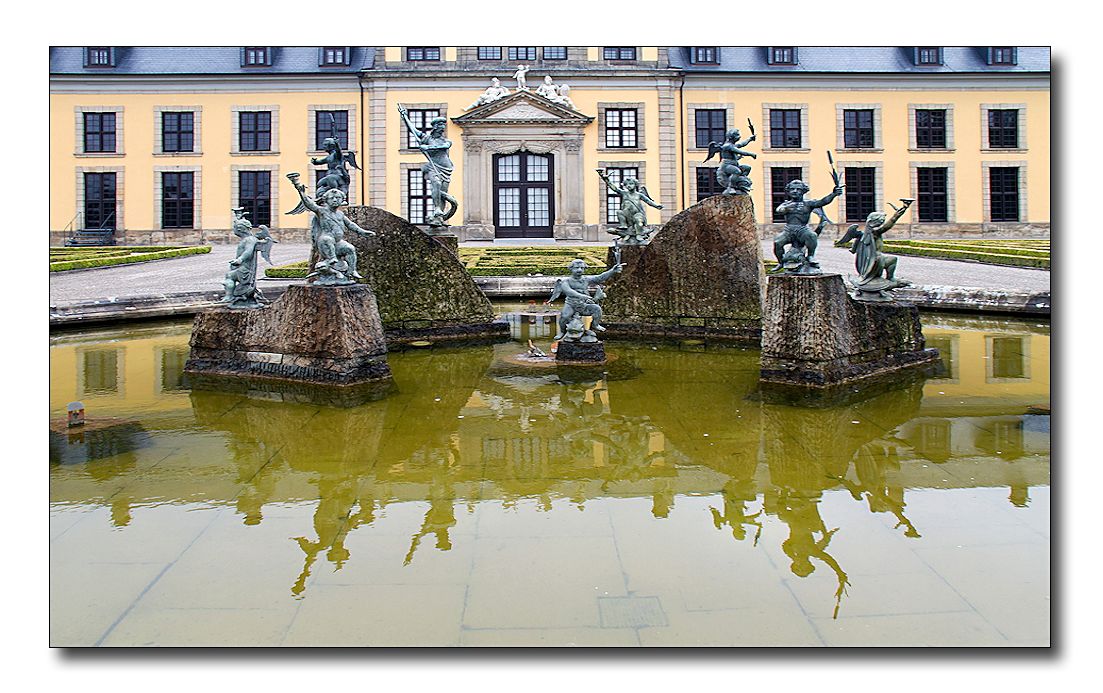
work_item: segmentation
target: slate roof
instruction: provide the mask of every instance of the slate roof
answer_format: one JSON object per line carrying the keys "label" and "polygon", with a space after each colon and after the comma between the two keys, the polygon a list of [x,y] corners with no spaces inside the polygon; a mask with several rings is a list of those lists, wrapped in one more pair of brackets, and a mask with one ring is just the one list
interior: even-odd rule
{"label": "slate roof", "polygon": [[355,73],[374,65],[375,47],[351,47],[350,65],[319,66],[319,47],[272,47],[272,66],[241,67],[241,47],[115,47],[116,63],[115,67],[84,67],[83,46],[72,47],[51,47],[50,52],[50,74],[92,74],[97,73],[142,75],[163,74],[295,74]]}
{"label": "slate roof", "polygon": [[671,66],[693,73],[721,72],[826,73],[913,73],[1048,72],[1050,68],[1050,47],[1017,47],[1017,65],[988,65],[987,60],[987,47],[943,47],[943,66],[918,66],[914,64],[912,47],[811,47],[799,46],[797,50],[798,65],[772,65],[767,63],[767,47],[719,47],[720,60],[718,65],[703,65],[690,63],[690,47],[677,47],[669,49]]}

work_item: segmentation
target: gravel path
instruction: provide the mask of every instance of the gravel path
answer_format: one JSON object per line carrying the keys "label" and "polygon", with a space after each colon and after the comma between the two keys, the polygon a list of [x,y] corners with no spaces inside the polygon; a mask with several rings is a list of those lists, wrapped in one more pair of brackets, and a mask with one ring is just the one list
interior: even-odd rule
{"label": "gravel path", "polygon": [[[50,274],[50,300],[52,305],[105,298],[145,296],[220,288],[236,245],[214,245],[208,254],[122,266]],[[1049,291],[1050,286],[1050,271],[1016,268],[906,256],[900,256],[899,275],[917,285],[949,286],[1025,292]],[[853,255],[843,248],[835,248],[826,243],[817,252],[823,271],[855,274]],[[277,265],[308,259],[310,248],[308,244],[281,243],[273,249],[273,260]],[[764,257],[772,257],[772,242],[763,240]],[[267,280],[261,285],[272,285]]]}

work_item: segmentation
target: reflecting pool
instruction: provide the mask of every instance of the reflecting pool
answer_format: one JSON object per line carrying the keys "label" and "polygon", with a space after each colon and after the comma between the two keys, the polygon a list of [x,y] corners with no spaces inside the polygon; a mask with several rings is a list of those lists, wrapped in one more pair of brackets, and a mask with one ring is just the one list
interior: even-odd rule
{"label": "reflecting pool", "polygon": [[[191,321],[52,335],[51,340],[51,643],[57,645],[1044,645],[1049,643],[1050,592],[1049,537],[1049,325],[925,314],[926,336],[943,354],[944,370],[936,377],[845,406],[809,410],[756,399],[758,351],[698,345],[606,344],[615,361],[606,378],[575,377],[510,362],[530,336],[547,347],[544,322],[514,321],[516,341],[490,346],[417,350],[388,355],[398,391],[386,399],[347,409],[281,401],[266,393],[232,394],[185,389],[182,378]],[[61,422],[72,400],[83,401],[89,422],[83,434],[69,435]]]}

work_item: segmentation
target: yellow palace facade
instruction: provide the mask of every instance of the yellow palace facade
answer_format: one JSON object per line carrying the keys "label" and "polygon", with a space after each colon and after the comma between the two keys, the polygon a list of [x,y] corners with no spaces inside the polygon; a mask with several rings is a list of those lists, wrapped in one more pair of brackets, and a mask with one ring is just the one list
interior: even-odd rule
{"label": "yellow palace facade", "polygon": [[[51,243],[59,244],[79,230],[99,231],[121,244],[224,242],[229,239],[231,207],[244,206],[255,224],[268,223],[284,240],[305,240],[310,216],[284,214],[296,205],[286,174],[299,171],[309,185],[317,179],[310,162],[333,131],[362,168],[351,172],[350,203],[373,205],[422,224],[429,202],[420,155],[398,112],[401,105],[424,130],[435,117],[445,117],[452,161],[450,192],[460,204],[452,223],[461,240],[544,239],[567,242],[611,240],[617,203],[594,169],[605,169],[614,180],[637,177],[663,209],[650,212],[649,222],[658,224],[719,190],[708,145],[734,126],[745,139],[753,129],[752,194],[763,236],[773,234],[773,212],[786,181],[802,177],[819,197],[833,186],[828,151],[847,190],[827,211],[839,225],[854,222],[904,196],[918,200],[894,231],[904,237],[1049,236],[1050,227],[1050,49],[1031,47],[507,47],[261,47],[57,47],[50,54]],[[495,77],[504,88],[495,99],[475,105]]]}

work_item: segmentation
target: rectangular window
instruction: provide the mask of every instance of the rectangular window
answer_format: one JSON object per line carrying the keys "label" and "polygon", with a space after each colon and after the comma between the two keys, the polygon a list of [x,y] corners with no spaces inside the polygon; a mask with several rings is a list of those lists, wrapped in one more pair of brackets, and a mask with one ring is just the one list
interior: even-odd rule
{"label": "rectangular window", "polygon": [[942,109],[933,110],[917,109],[915,113],[916,141],[917,148],[946,148],[947,144],[946,133],[946,111]]}
{"label": "rectangular window", "polygon": [[844,169],[845,185],[846,221],[855,222],[862,222],[876,209],[875,178],[875,169],[868,167],[848,167]]}
{"label": "rectangular window", "polygon": [[796,51],[794,47],[770,47],[770,58],[769,62],[772,64],[781,64],[783,65],[796,64]]}
{"label": "rectangular window", "polygon": [[790,181],[802,179],[802,169],[799,167],[774,167],[770,169],[771,173],[771,199],[772,221],[776,223],[785,221],[784,216],[776,212],[777,207],[787,200],[786,187]]}
{"label": "rectangular window", "polygon": [[948,222],[948,169],[944,167],[917,168],[918,218],[920,222]]}
{"label": "rectangular window", "polygon": [[269,60],[268,47],[245,47],[244,66],[265,66],[269,64]]}
{"label": "rectangular window", "polygon": [[194,174],[190,172],[162,172],[162,218],[161,223],[163,228],[192,228],[194,219]]}
{"label": "rectangular window", "polygon": [[239,151],[271,151],[271,111],[241,111],[239,115]]}
{"label": "rectangular window", "polygon": [[870,109],[848,110],[843,110],[844,130],[844,148],[874,148],[874,111]]}
{"label": "rectangular window", "polygon": [[108,173],[84,173],[84,215],[83,228],[91,230],[116,230],[116,175],[113,171]]}
{"label": "rectangular window", "polygon": [[408,220],[413,224],[424,224],[432,204],[428,182],[420,169],[412,169],[407,171],[407,198]]}
{"label": "rectangular window", "polygon": [[1023,346],[1023,337],[992,337],[991,344],[992,378],[1026,378],[1026,370],[1025,363],[1026,351]]}
{"label": "rectangular window", "polygon": [[342,65],[346,64],[348,57],[347,53],[348,49],[345,47],[323,47],[323,65]]}
{"label": "rectangular window", "polygon": [[637,109],[605,109],[605,148],[634,148],[638,146],[637,115]]}
{"label": "rectangular window", "polygon": [[271,225],[271,171],[239,171],[239,205],[248,213],[248,218],[254,226]]}
{"label": "rectangular window", "polygon": [[996,65],[1015,65],[1017,62],[1016,49],[1013,47],[990,47],[991,64]]}
{"label": "rectangular window", "polygon": [[324,139],[331,137],[334,123],[336,127],[338,143],[344,151],[349,145],[348,110],[320,110],[315,112],[316,138],[315,149],[322,150]]}
{"label": "rectangular window", "polygon": [[714,47],[692,47],[692,62],[696,64],[718,64],[718,48]]}
{"label": "rectangular window", "polygon": [[[636,167],[617,167],[615,168],[606,168],[605,171],[611,183],[621,186],[627,178],[639,178],[639,169]],[[610,187],[606,185],[606,224],[619,224],[617,213],[620,207],[620,197],[612,191]]]}
{"label": "rectangular window", "polygon": [[567,60],[567,47],[543,47],[543,60]]}
{"label": "rectangular window", "polygon": [[697,148],[707,148],[710,142],[717,142],[721,143],[724,141],[726,124],[726,109],[696,109],[695,114],[695,144]]}
{"label": "rectangular window", "polygon": [[523,60],[521,61],[528,60],[529,61],[536,60],[536,47],[508,47],[507,55],[509,61]]}
{"label": "rectangular window", "polygon": [[194,152],[194,113],[189,111],[183,112],[162,112],[162,151],[167,153],[172,152]]}
{"label": "rectangular window", "polygon": [[412,61],[439,61],[441,58],[439,47],[407,47],[407,60]]}
{"label": "rectangular window", "polygon": [[87,50],[87,62],[88,66],[95,66],[100,67],[111,66],[111,49],[108,47],[89,47]]}
{"label": "rectangular window", "polygon": [[502,56],[501,47],[496,46],[490,47],[481,46],[477,48],[477,58],[480,60],[501,60]]}
{"label": "rectangular window", "polygon": [[941,48],[937,47],[918,47],[916,50],[916,62],[920,65],[940,65],[942,62],[942,57]]}
{"label": "rectangular window", "polygon": [[988,113],[988,148],[1018,148],[1018,109],[990,109]]}
{"label": "rectangular window", "polygon": [[84,125],[84,152],[89,153],[97,152],[102,153],[116,152],[116,113],[83,113]]}
{"label": "rectangular window", "polygon": [[[431,128],[431,121],[435,118],[440,117],[440,109],[409,109],[408,114],[410,119],[422,134],[427,133]],[[415,135],[406,129],[406,148],[411,149],[418,149],[419,142]]]}
{"label": "rectangular window", "polygon": [[83,383],[85,392],[94,393],[118,393],[119,357],[118,350],[94,350],[83,352]]}
{"label": "rectangular window", "polygon": [[710,167],[696,167],[697,202],[700,202],[709,197],[722,193],[724,188],[719,183],[716,176],[717,169]]}
{"label": "rectangular window", "polygon": [[770,109],[771,148],[800,148],[802,144],[799,109]]}
{"label": "rectangular window", "polygon": [[1020,221],[1019,204],[1019,167],[990,167],[989,174],[991,221],[996,222],[1015,222]]}
{"label": "rectangular window", "polygon": [[603,47],[603,60],[636,60],[636,47]]}

